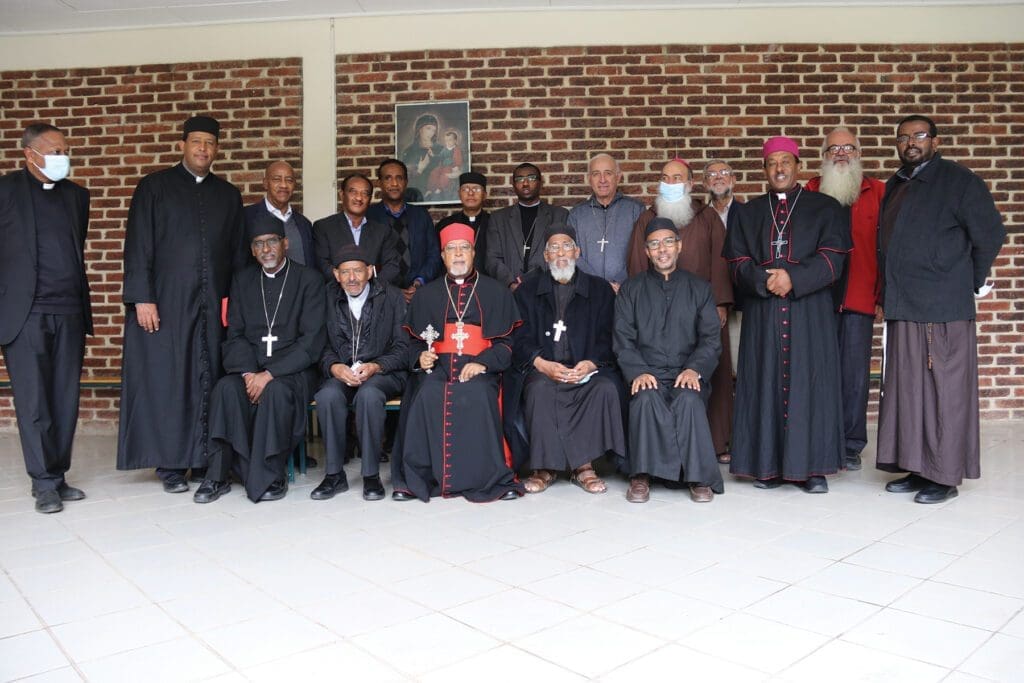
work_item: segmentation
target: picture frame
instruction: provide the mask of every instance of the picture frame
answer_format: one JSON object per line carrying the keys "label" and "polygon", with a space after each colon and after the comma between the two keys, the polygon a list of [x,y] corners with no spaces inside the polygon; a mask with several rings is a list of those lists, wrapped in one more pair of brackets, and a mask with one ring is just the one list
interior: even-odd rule
{"label": "picture frame", "polygon": [[395,158],[401,159],[408,168],[408,187],[406,191],[406,201],[412,204],[443,205],[459,204],[458,189],[458,176],[471,168],[471,139],[469,101],[438,101],[395,104]]}

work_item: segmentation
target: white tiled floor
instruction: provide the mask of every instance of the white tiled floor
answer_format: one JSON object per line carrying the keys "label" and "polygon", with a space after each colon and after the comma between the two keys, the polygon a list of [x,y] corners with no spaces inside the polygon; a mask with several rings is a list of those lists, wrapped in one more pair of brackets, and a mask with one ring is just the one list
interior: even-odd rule
{"label": "white tiled floor", "polygon": [[983,479],[962,485],[958,500],[926,507],[881,490],[889,476],[874,470],[869,446],[864,471],[834,477],[828,496],[807,496],[791,486],[764,492],[727,477],[727,493],[708,505],[693,505],[685,492],[656,487],[647,506],[624,502],[625,482],[611,478],[609,494],[591,497],[563,480],[541,495],[480,506],[456,500],[423,503],[363,502],[356,462],[349,471],[353,490],[325,503],[307,499],[323,470],[300,477],[282,502],[251,505],[238,487],[222,501],[199,507],[188,495],[165,495],[150,472],[116,472],[112,435],[80,436],[70,480],[90,496],[49,517],[34,512],[15,434],[0,434],[0,681],[276,681],[320,678],[365,681],[632,681],[698,678],[732,681],[1024,681],[1024,423],[983,425]]}

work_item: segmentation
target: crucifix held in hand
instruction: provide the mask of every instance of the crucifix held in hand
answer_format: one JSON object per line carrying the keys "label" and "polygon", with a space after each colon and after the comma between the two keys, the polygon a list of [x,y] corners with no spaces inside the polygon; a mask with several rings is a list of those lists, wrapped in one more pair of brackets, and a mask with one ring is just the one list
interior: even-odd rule
{"label": "crucifix held in hand", "polygon": [[[428,324],[424,331],[420,333],[421,338],[427,343],[427,350],[428,352],[432,351],[432,345],[440,336],[440,335],[435,328],[433,328],[432,324]],[[428,374],[432,373],[432,369],[427,369],[426,372]]]}

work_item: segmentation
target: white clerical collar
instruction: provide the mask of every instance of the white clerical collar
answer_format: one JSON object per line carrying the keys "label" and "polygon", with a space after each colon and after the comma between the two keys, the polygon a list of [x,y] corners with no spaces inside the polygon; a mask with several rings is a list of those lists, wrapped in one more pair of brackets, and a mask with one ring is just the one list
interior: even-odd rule
{"label": "white clerical collar", "polygon": [[354,297],[346,293],[346,295],[350,310],[356,319],[360,319],[362,309],[368,297],[370,286],[368,281],[360,294]]}
{"label": "white clerical collar", "polygon": [[538,200],[535,203],[531,204],[525,204],[521,202],[519,202],[519,206],[523,208],[533,208],[539,206],[541,202],[542,201]]}
{"label": "white clerical collar", "polygon": [[192,175],[195,180],[197,184],[201,183],[204,181],[208,174],[200,177],[196,174],[183,162],[182,165],[185,170],[191,175]]}
{"label": "white clerical collar", "polygon": [[265,205],[269,213],[279,218],[282,222],[286,222],[292,217],[292,208],[289,203],[286,212],[283,213],[270,203],[270,201],[265,197],[264,199]]}
{"label": "white clerical collar", "polygon": [[51,190],[55,187],[56,183],[52,183],[43,182],[42,185],[42,189],[47,191]]}
{"label": "white clerical collar", "polygon": [[287,266],[288,260],[286,257],[283,262],[275,272],[271,273],[266,271],[266,269],[263,269],[263,275],[271,279],[275,279],[277,275],[281,273],[283,269]]}

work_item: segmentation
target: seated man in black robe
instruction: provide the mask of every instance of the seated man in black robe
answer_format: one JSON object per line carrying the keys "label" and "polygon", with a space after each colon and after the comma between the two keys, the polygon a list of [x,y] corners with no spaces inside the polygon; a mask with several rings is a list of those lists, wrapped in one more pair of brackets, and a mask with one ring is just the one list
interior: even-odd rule
{"label": "seated man in black robe", "polygon": [[527,493],[540,493],[556,480],[558,471],[570,470],[570,480],[589,493],[604,493],[608,488],[593,470],[592,461],[610,451],[625,456],[620,397],[621,388],[611,343],[615,295],[609,282],[575,268],[580,252],[574,227],[559,225],[547,229],[544,254],[548,269],[531,271],[515,291],[515,299],[524,323],[514,333],[513,361],[516,374],[520,373],[523,398],[523,413],[529,437],[529,462],[534,473],[523,482]]}
{"label": "seated man in black robe", "polygon": [[353,404],[362,465],[363,499],[380,501],[386,494],[379,477],[379,465],[386,415],[385,402],[400,395],[407,379],[407,356],[408,336],[402,328],[406,310],[402,291],[371,276],[371,261],[358,245],[345,245],[334,257],[334,275],[341,288],[329,288],[326,315],[327,343],[320,361],[321,374],[325,379],[315,398],[326,451],[326,478],[310,493],[313,500],[326,500],[349,488],[343,466],[346,449],[349,403]]}
{"label": "seated man in black robe", "polygon": [[286,259],[285,223],[268,214],[248,226],[252,254],[258,261],[234,276],[228,307],[228,332],[221,351],[226,375],[215,384],[211,397],[210,440],[211,456],[206,478],[193,496],[196,503],[209,503],[230,491],[229,476],[233,473],[241,479],[252,502],[284,498],[287,488],[285,470],[288,457],[305,436],[306,407],[319,383],[317,367],[325,341],[324,323],[325,291],[322,276],[315,270]]}
{"label": "seated man in black robe", "polygon": [[710,393],[709,382],[720,354],[720,322],[709,283],[677,267],[681,243],[676,225],[667,218],[656,218],[647,225],[645,244],[651,268],[630,278],[620,289],[615,305],[614,348],[625,379],[631,383],[632,398],[629,407],[629,442],[631,478],[627,501],[640,503],[648,501],[651,477],[688,484],[694,502],[711,502],[713,495],[724,491],[705,407]]}
{"label": "seated man in black robe", "polygon": [[504,445],[499,400],[500,374],[509,368],[512,358],[511,334],[520,321],[512,293],[496,281],[474,271],[474,232],[468,225],[451,224],[441,232],[442,255],[448,274],[420,288],[411,302],[404,328],[413,338],[409,348],[409,362],[416,375],[403,401],[403,413],[397,450],[402,463],[405,491],[395,484],[394,499],[462,496],[473,502],[514,499],[525,492],[510,465],[511,457]]}

